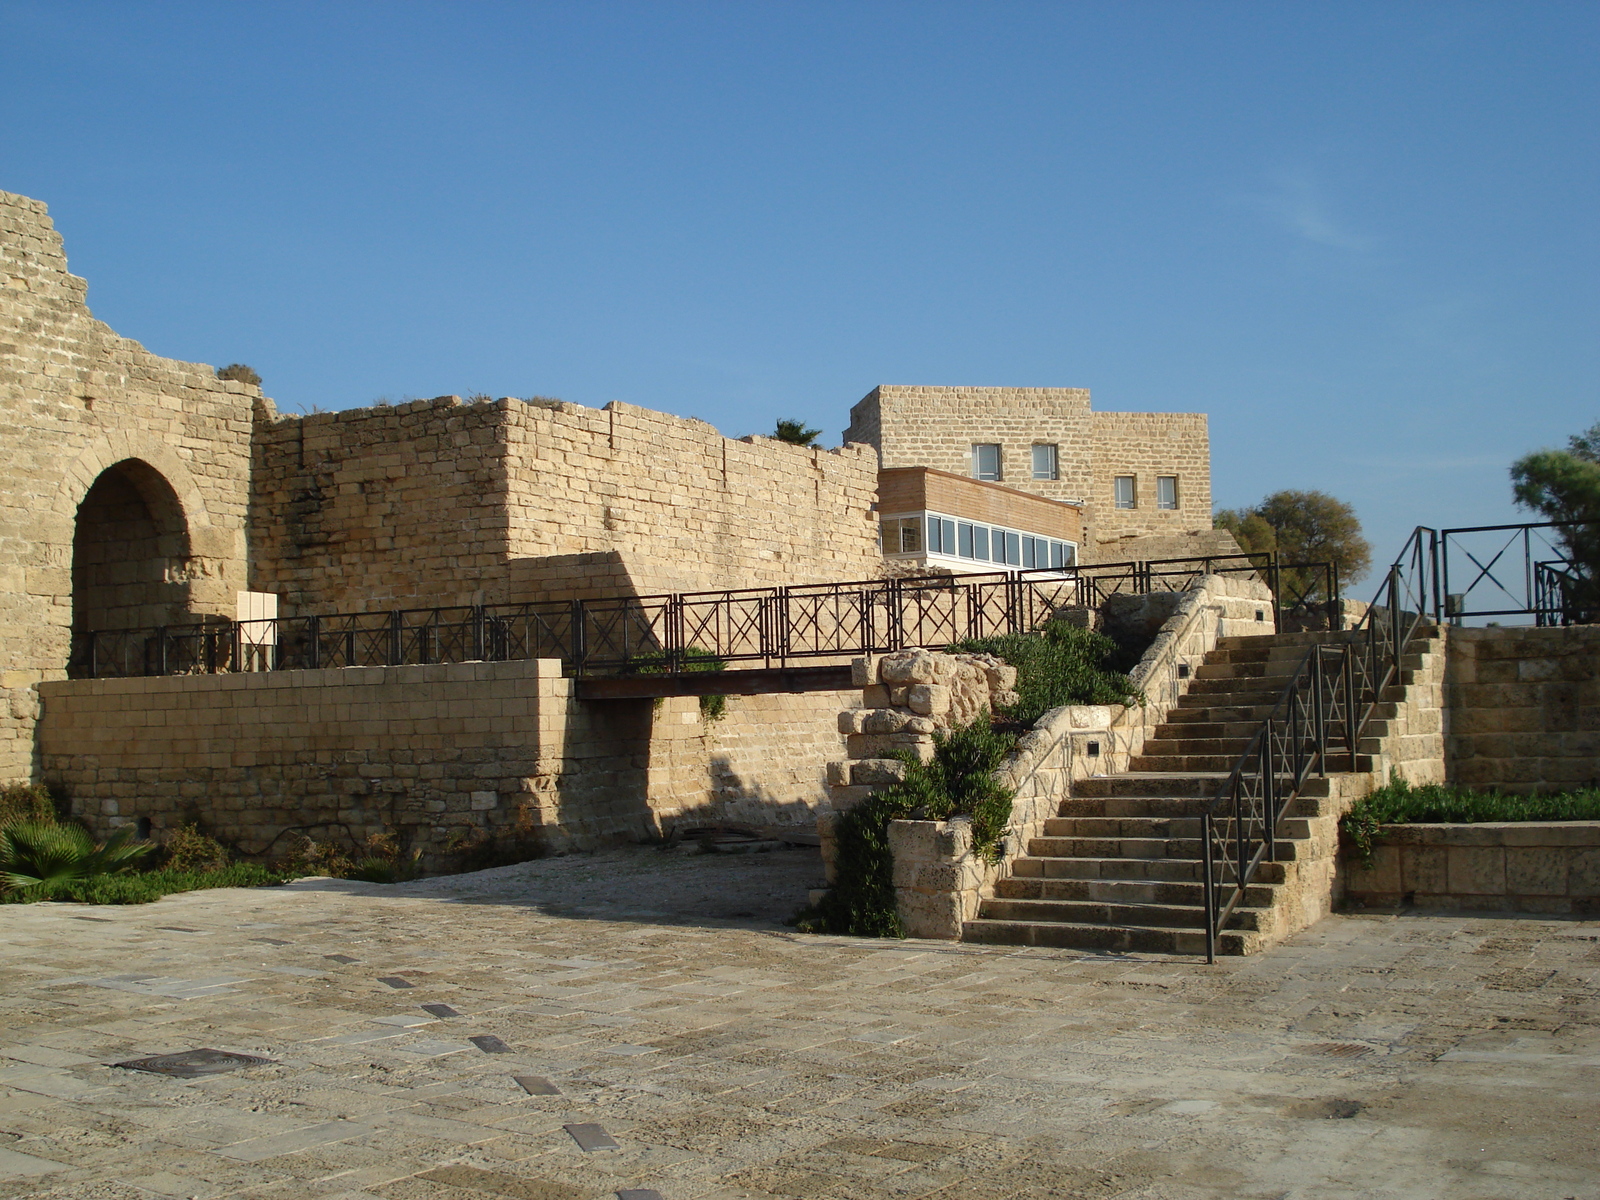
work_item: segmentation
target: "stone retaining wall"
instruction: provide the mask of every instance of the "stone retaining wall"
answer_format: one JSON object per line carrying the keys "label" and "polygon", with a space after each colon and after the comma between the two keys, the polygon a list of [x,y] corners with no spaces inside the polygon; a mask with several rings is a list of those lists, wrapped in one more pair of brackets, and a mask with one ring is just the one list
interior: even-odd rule
{"label": "stone retaining wall", "polygon": [[1436,909],[1591,914],[1600,912],[1600,821],[1448,824],[1409,824],[1383,827],[1369,869],[1353,859],[1346,860],[1344,896],[1348,903],[1372,907],[1413,906]]}

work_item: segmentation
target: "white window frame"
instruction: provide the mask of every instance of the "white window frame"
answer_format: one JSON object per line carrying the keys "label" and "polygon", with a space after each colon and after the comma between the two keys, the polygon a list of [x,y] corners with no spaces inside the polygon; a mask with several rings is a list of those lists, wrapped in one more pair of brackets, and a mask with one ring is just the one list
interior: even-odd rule
{"label": "white window frame", "polygon": [[[1137,506],[1137,475],[1118,475],[1113,477],[1113,507],[1118,510],[1135,510]],[[1124,503],[1122,481],[1127,481],[1127,496]]]}
{"label": "white window frame", "polygon": [[[1158,510],[1175,511],[1179,509],[1181,502],[1181,494],[1178,475],[1158,475],[1156,479],[1157,505]],[[1170,485],[1170,503],[1167,495],[1168,485]]]}
{"label": "white window frame", "polygon": [[[880,518],[880,533],[884,553],[887,557],[934,559],[953,565],[988,566],[994,569],[1071,570],[1077,566],[1079,543],[1058,537],[956,517],[930,510],[918,512],[886,514]],[[1032,543],[1034,565],[1027,564],[1024,547]],[[914,547],[906,548],[908,531]],[[968,554],[962,551],[963,544],[970,548]]]}
{"label": "white window frame", "polygon": [[[1037,481],[1055,481],[1059,479],[1059,445],[1052,443],[1035,443],[1032,447],[1032,480]],[[1041,450],[1047,452],[1047,466],[1042,473],[1040,465]]]}
{"label": "white window frame", "polygon": [[[971,447],[971,458],[972,478],[984,481],[998,482],[1004,479],[1001,444],[997,443],[973,443]],[[982,460],[984,451],[992,450],[994,459],[993,474],[985,474]]]}

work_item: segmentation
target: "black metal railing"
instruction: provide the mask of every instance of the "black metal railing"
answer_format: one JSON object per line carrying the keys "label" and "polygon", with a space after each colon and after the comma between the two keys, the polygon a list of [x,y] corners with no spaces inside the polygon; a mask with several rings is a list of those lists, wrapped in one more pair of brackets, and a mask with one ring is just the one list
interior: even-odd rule
{"label": "black metal railing", "polygon": [[[1567,521],[1445,529],[1438,534],[1441,558],[1434,604],[1435,615],[1458,623],[1470,618],[1532,617],[1539,627],[1600,621],[1600,580],[1595,579],[1593,552],[1600,540],[1600,521]],[[1574,548],[1589,545],[1588,563]]]}
{"label": "black metal railing", "polygon": [[1201,856],[1206,958],[1214,963],[1218,940],[1263,863],[1275,860],[1280,826],[1312,772],[1327,775],[1331,763],[1343,760],[1350,771],[1358,770],[1361,738],[1387,688],[1399,679],[1405,655],[1416,637],[1435,626],[1434,610],[1440,575],[1440,543],[1437,531],[1418,527],[1387,574],[1372,605],[1355,630],[1335,635],[1339,641],[1309,646],[1268,714],[1201,817]]}
{"label": "black metal railing", "polygon": [[[75,633],[68,674],[77,678],[405,665],[559,657],[570,675],[678,672],[702,654],[727,662],[783,666],[793,661],[884,652],[1035,629],[1066,608],[1100,606],[1112,594],[1187,590],[1206,574],[1255,574],[1282,592],[1280,605],[1285,611],[1324,606],[1328,622],[1338,622],[1338,575],[1324,564],[1280,563],[1275,555],[1236,555],[1105,564],[1068,569],[1041,569],[647,596],[300,616],[248,621],[208,618],[181,625]],[[1311,599],[1288,581],[1318,577],[1330,600]]]}

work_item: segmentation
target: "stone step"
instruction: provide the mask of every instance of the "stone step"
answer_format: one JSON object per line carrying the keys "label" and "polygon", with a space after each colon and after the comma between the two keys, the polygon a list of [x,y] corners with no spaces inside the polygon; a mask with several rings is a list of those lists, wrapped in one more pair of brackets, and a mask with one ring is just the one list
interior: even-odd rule
{"label": "stone step", "polygon": [[[1054,858],[1025,856],[1012,860],[1012,878],[1144,881],[1198,883],[1203,877],[1202,863],[1197,859]],[[1258,866],[1255,882],[1265,885],[1280,884],[1287,879],[1288,867],[1284,862],[1266,861]]]}
{"label": "stone step", "polygon": [[[964,923],[963,940],[982,943],[1099,951],[1199,956],[1205,953],[1204,931],[1198,928],[1191,930],[1137,926],[1074,925],[979,919]],[[1260,935],[1250,930],[1226,930],[1218,938],[1217,953],[1236,957],[1253,953],[1261,943]]]}
{"label": "stone step", "polygon": [[1096,776],[1074,781],[1072,791],[1076,796],[1085,797],[1129,796],[1134,797],[1213,797],[1228,777],[1225,771],[1205,773],[1166,773],[1129,771],[1112,775]]}
{"label": "stone step", "polygon": [[[1087,817],[1075,816],[1047,818],[1044,823],[1044,838],[1093,839],[1194,839],[1198,845],[1201,822],[1199,816],[1171,816],[1113,817]],[[1305,818],[1289,816],[1279,821],[1278,838],[1302,839],[1310,837],[1309,823]],[[1224,834],[1232,827],[1225,819],[1220,825],[1219,833]]]}
{"label": "stone step", "polygon": [[[1154,903],[1113,903],[1067,900],[1018,900],[991,898],[981,904],[978,916],[984,919],[1072,925],[1133,925],[1203,930],[1202,907],[1198,905]],[[1269,933],[1274,923],[1271,909],[1240,907],[1231,912],[1227,928]]]}
{"label": "stone step", "polygon": [[[1203,904],[1203,884],[1198,881],[1057,878],[1012,876],[998,881],[995,891],[996,898],[1010,900],[1037,900],[1086,902],[1116,905],[1143,904],[1186,906],[1198,910]],[[1243,907],[1266,909],[1274,903],[1274,888],[1269,885],[1254,882],[1245,889]]]}
{"label": "stone step", "polygon": [[[1150,818],[1163,819],[1200,817],[1213,804],[1214,796],[1177,798],[1167,797],[1069,797],[1059,802],[1057,813],[1058,818]],[[1327,798],[1302,793],[1293,803],[1287,816],[1307,819],[1324,815],[1330,803]]]}
{"label": "stone step", "polygon": [[[1200,859],[1201,850],[1199,837],[1148,837],[1042,836],[1029,839],[1027,853],[1029,857],[1085,858]],[[1308,841],[1281,836],[1275,841],[1276,862],[1296,861],[1305,857],[1310,849]]]}
{"label": "stone step", "polygon": [[[1238,753],[1211,755],[1154,755],[1142,754],[1130,759],[1130,768],[1137,771],[1167,773],[1212,772],[1230,772],[1239,758]],[[1369,771],[1374,769],[1375,760],[1371,754],[1357,753],[1356,771]],[[1345,759],[1341,748],[1336,745],[1330,748],[1330,754],[1338,754],[1341,760],[1340,765],[1348,771],[1348,763]]]}

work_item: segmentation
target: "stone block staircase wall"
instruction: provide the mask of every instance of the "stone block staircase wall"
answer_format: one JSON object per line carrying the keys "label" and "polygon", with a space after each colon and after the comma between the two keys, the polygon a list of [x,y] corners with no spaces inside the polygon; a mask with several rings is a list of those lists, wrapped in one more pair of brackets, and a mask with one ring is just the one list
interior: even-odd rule
{"label": "stone block staircase wall", "polygon": [[[963,931],[964,940],[1069,948],[1197,954],[1204,952],[1200,817],[1273,706],[1309,645],[1349,638],[1353,634],[1289,633],[1221,639],[1207,656],[1187,691],[1123,772],[1079,780],[1023,856],[1015,858]],[[1414,641],[1396,684],[1389,687],[1364,733],[1353,765],[1347,754],[1332,752],[1329,766],[1345,769],[1308,780],[1280,827],[1275,860],[1263,863],[1219,940],[1219,953],[1250,954],[1303,929],[1331,910],[1338,887],[1338,818],[1392,768],[1418,782],[1426,781],[1442,751],[1440,699],[1443,659],[1437,639]]]}

